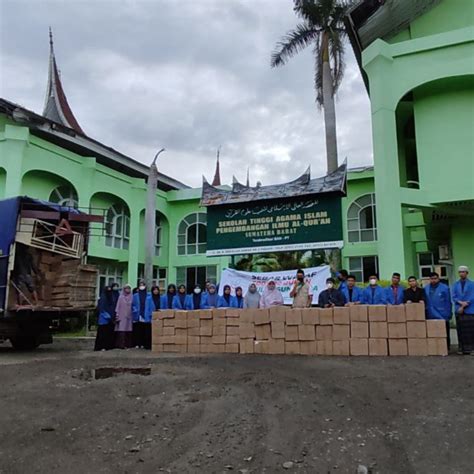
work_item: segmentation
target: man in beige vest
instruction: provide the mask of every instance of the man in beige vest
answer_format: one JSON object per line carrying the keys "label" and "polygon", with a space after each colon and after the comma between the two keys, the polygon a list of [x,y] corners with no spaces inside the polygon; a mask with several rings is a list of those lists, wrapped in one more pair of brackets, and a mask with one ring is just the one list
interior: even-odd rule
{"label": "man in beige vest", "polygon": [[289,296],[293,298],[293,308],[306,308],[311,306],[312,300],[312,296],[310,293],[310,286],[305,280],[304,270],[298,269],[295,282]]}

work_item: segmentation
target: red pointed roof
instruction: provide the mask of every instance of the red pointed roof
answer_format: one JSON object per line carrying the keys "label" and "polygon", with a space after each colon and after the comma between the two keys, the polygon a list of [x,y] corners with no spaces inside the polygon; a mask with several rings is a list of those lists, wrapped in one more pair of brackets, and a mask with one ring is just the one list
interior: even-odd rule
{"label": "red pointed roof", "polygon": [[219,159],[220,151],[218,148],[217,155],[216,168],[214,177],[212,182],[212,186],[219,186],[221,185],[220,170],[220,166]]}
{"label": "red pointed roof", "polygon": [[69,105],[63,89],[59,73],[56,62],[53,45],[53,41],[51,28],[49,32],[50,38],[50,51],[49,66],[48,81],[43,116],[75,130],[79,133],[85,135],[84,132],[78,123]]}

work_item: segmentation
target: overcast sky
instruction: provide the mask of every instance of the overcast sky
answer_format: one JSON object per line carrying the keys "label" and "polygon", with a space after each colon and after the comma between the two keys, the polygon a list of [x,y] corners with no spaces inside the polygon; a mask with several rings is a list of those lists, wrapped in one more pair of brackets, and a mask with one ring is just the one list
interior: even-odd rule
{"label": "overcast sky", "polygon": [[[64,88],[73,112],[86,134],[142,162],[149,163],[156,150],[164,146],[168,151],[160,157],[159,170],[193,186],[199,186],[203,174],[211,180],[214,172],[216,149],[221,144],[221,175],[224,183],[230,183],[233,173],[240,181],[245,181],[246,169],[250,167],[251,184],[258,180],[270,184],[293,179],[311,165],[313,177],[325,174],[325,147],[323,114],[315,107],[313,84],[313,62],[310,50],[303,52],[278,70],[269,68],[270,55],[277,41],[297,24],[290,0],[88,0],[0,0],[1,69],[0,96],[39,113],[42,112],[47,78],[48,56],[48,26],[53,28],[56,56]],[[372,152],[369,101],[351,50],[348,45],[346,74],[336,103],[339,161],[347,157],[350,167],[372,164]]]}

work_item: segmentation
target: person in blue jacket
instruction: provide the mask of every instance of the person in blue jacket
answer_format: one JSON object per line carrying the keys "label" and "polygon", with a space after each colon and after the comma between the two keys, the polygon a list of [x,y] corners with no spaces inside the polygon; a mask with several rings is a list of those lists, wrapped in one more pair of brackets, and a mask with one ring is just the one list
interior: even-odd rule
{"label": "person in blue jacket", "polygon": [[363,290],[356,286],[356,277],[353,275],[348,275],[346,281],[346,285],[340,290],[344,297],[345,305],[348,306],[352,304],[359,304],[362,302]]}
{"label": "person in blue jacket", "polygon": [[239,308],[243,308],[244,302],[243,291],[241,287],[236,287],[235,292],[235,299],[236,307]]}
{"label": "person in blue jacket", "polygon": [[384,289],[385,295],[386,304],[395,305],[399,305],[404,303],[404,292],[405,288],[400,285],[400,281],[401,277],[400,273],[394,272],[392,276],[391,286]]}
{"label": "person in blue jacket", "polygon": [[206,292],[204,293],[203,298],[203,303],[205,307],[204,309],[216,308],[218,304],[218,301],[219,297],[217,293],[217,289],[216,285],[212,284],[210,284]]}
{"label": "person in blue jacket", "polygon": [[186,295],[186,289],[185,285],[179,285],[178,289],[178,293],[174,296],[172,305],[172,309],[179,310],[193,310],[193,304],[191,295]]}
{"label": "person in blue jacket", "polygon": [[166,309],[166,303],[165,298],[161,295],[159,286],[155,285],[151,287],[151,291],[148,295],[146,300],[145,313],[145,321],[152,321],[152,316],[153,312],[159,311],[162,309]]}
{"label": "person in blue jacket", "polygon": [[234,298],[231,294],[231,288],[229,285],[225,285],[223,289],[223,295],[218,297],[217,306],[217,308],[233,308],[237,307],[237,303],[235,300],[235,296]]}
{"label": "person in blue jacket", "polygon": [[133,333],[132,337],[135,348],[142,348],[151,349],[151,312],[149,316],[146,313],[146,303],[148,295],[146,285],[144,280],[140,280],[138,288],[136,292],[133,296],[132,303],[133,327]]}
{"label": "person in blue jacket", "polygon": [[163,295],[162,300],[163,304],[162,305],[162,309],[173,309],[173,300],[177,293],[177,289],[175,284],[169,284],[167,288],[167,292]]}
{"label": "person in blue jacket", "polygon": [[115,335],[114,329],[115,327],[115,309],[118,298],[116,298],[113,290],[112,285],[107,285],[103,290],[98,303],[98,326],[94,350],[97,351],[114,349]]}
{"label": "person in blue jacket", "polygon": [[207,304],[207,295],[204,291],[203,293],[199,284],[197,285],[196,285],[191,296],[192,302],[192,309],[195,310],[204,309],[208,309],[209,307]]}
{"label": "person in blue jacket", "polygon": [[435,272],[430,272],[430,284],[424,288],[425,294],[425,305],[426,319],[440,319],[446,321],[447,340],[448,352],[450,348],[450,327],[449,323],[452,315],[452,305],[449,287],[443,283],[440,282],[439,274]]}
{"label": "person in blue jacket", "polygon": [[469,268],[463,265],[458,268],[458,273],[460,278],[453,286],[452,293],[455,306],[456,323],[458,330],[458,335],[460,347],[460,351],[464,354],[474,354],[474,282],[468,278],[469,272]]}
{"label": "person in blue jacket", "polygon": [[344,288],[347,288],[348,284],[347,280],[349,275],[347,270],[343,269],[340,270],[340,271],[336,273],[336,277],[339,282],[338,290],[342,292]]}
{"label": "person in blue jacket", "polygon": [[363,291],[362,300],[362,304],[375,305],[386,305],[385,293],[383,288],[378,285],[378,279],[377,275],[371,275],[369,278],[369,284]]}

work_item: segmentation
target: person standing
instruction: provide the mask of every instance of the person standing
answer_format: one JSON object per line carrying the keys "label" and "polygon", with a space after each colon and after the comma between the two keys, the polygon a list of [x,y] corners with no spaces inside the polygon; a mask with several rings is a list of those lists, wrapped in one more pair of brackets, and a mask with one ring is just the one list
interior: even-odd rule
{"label": "person standing", "polygon": [[348,284],[347,280],[349,275],[347,270],[343,269],[340,270],[340,271],[336,273],[336,276],[339,282],[339,286],[338,287],[339,291],[343,291],[344,288],[347,288]]}
{"label": "person standing", "polygon": [[145,306],[145,314],[143,326],[143,344],[144,348],[150,350],[152,343],[152,327],[153,313],[161,310],[164,300],[160,293],[160,288],[155,285],[151,287],[151,292],[147,296]]}
{"label": "person standing", "polygon": [[244,301],[243,295],[243,291],[241,287],[236,287],[235,292],[235,297],[236,307],[242,310]]}
{"label": "person standing", "polygon": [[425,293],[423,289],[418,286],[418,282],[415,276],[410,276],[408,279],[409,288],[405,289],[403,295],[404,298],[403,303],[414,303],[425,302]]}
{"label": "person standing", "polygon": [[203,296],[203,304],[205,307],[205,309],[209,309],[216,308],[217,306],[218,298],[216,285],[210,283],[206,293]]}
{"label": "person standing", "polygon": [[322,291],[319,295],[318,300],[318,306],[322,308],[331,308],[335,306],[344,306],[344,297],[342,293],[339,289],[335,288],[335,280],[332,278],[326,278],[326,289]]}
{"label": "person standing", "polygon": [[118,299],[115,311],[116,315],[115,320],[115,325],[116,347],[122,349],[126,349],[132,347],[132,326],[133,322],[132,307],[132,300],[133,298],[131,285],[126,284],[123,289],[121,294]]}
{"label": "person standing", "polygon": [[348,275],[346,281],[346,286],[341,290],[340,290],[344,297],[345,306],[348,306],[361,303],[363,295],[363,290],[356,285],[356,277],[353,275]]}
{"label": "person standing", "polygon": [[369,285],[363,291],[362,304],[375,305],[386,305],[385,293],[383,288],[378,285],[378,278],[376,274],[369,276]]}
{"label": "person standing", "polygon": [[282,293],[276,288],[275,280],[270,280],[267,285],[261,297],[260,302],[260,308],[269,308],[273,306],[279,306],[284,305],[284,301]]}
{"label": "person standing", "polygon": [[192,302],[193,310],[208,309],[205,304],[206,293],[202,293],[202,291],[200,285],[196,285],[193,291],[192,298]]}
{"label": "person standing", "polygon": [[99,314],[98,319],[98,325],[94,349],[94,351],[104,351],[113,349],[115,345],[114,342],[115,335],[114,331],[115,327],[115,310],[117,301],[115,299],[113,290],[111,285],[107,285],[103,290],[98,303]]}
{"label": "person standing", "polygon": [[33,281],[33,274],[38,277],[40,277],[41,273],[30,251],[29,247],[17,242],[15,252],[15,259],[12,274],[12,280],[15,285],[15,287],[17,298],[17,305],[21,306],[23,303],[22,299],[27,297],[21,292],[23,284],[32,296],[32,305],[34,306],[38,305],[38,293],[35,285]]}
{"label": "person standing", "polygon": [[444,320],[446,323],[447,342],[448,352],[450,349],[450,321],[452,314],[452,305],[449,287],[443,283],[440,282],[439,274],[435,272],[430,272],[430,284],[424,288],[425,294],[425,307],[426,319],[435,319]]}
{"label": "person standing", "polygon": [[218,297],[217,306],[217,308],[233,308],[237,307],[237,304],[234,297],[231,294],[231,288],[229,285],[225,285],[223,289],[223,295]]}
{"label": "person standing", "polygon": [[464,354],[474,354],[474,282],[468,278],[469,270],[467,266],[462,265],[458,269],[458,273],[460,278],[454,285],[452,290],[453,300],[455,307],[456,323],[458,330],[458,335],[460,350]]}
{"label": "person standing", "polygon": [[178,293],[174,296],[172,305],[172,309],[179,310],[193,310],[193,305],[191,296],[186,294],[186,288],[184,284],[178,286]]}
{"label": "person standing", "polygon": [[[132,304],[133,322],[133,343],[136,348],[144,348],[145,344],[147,329],[147,325],[152,323],[146,321],[146,302],[148,295],[146,285],[144,280],[140,280],[137,292],[133,296]],[[151,326],[150,328],[150,335],[151,333]]]}
{"label": "person standing", "polygon": [[393,305],[398,305],[403,304],[404,300],[404,287],[400,285],[400,281],[401,277],[400,273],[394,272],[392,275],[391,286],[385,289],[385,298],[386,304]]}
{"label": "person standing", "polygon": [[243,308],[248,309],[256,309],[260,308],[260,295],[257,290],[255,283],[251,283],[249,286],[248,290],[244,298],[243,307]]}
{"label": "person standing", "polygon": [[306,308],[311,306],[312,302],[312,296],[310,293],[310,285],[305,280],[305,275],[303,269],[297,270],[296,278],[289,296],[293,298],[292,308]]}

